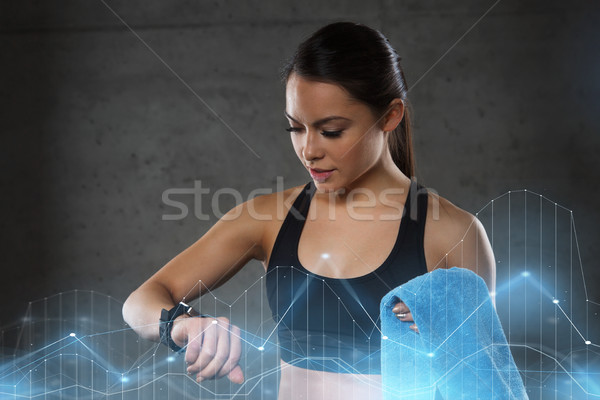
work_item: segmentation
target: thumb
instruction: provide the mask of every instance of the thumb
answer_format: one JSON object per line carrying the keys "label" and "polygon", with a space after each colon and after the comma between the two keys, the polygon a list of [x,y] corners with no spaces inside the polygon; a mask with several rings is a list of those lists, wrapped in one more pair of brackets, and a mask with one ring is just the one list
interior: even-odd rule
{"label": "thumb", "polygon": [[242,370],[240,366],[238,365],[232,369],[228,374],[227,376],[228,378],[231,382],[240,384],[244,382],[244,375]]}

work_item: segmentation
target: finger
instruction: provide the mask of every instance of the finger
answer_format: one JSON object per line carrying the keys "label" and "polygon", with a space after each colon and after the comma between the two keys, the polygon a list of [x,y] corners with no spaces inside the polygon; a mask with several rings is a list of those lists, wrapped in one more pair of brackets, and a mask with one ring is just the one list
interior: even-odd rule
{"label": "finger", "polygon": [[244,382],[244,375],[242,370],[240,366],[238,365],[228,374],[228,378],[234,383],[236,383],[240,384]]}
{"label": "finger", "polygon": [[[234,325],[231,325],[229,335],[230,333],[230,342],[229,357],[222,367],[218,374],[219,378],[228,375],[237,365],[241,357],[241,350],[242,350],[240,334],[240,328]],[[242,376],[242,382],[243,380],[243,374]],[[240,382],[234,382],[237,383],[242,383]]]}
{"label": "finger", "polygon": [[195,322],[194,320],[195,324],[188,328],[187,336],[188,336],[186,349],[185,356],[185,361],[188,366],[188,373],[194,372],[190,369],[192,369],[194,364],[197,360],[199,356],[204,338],[204,330],[199,320]]}
{"label": "finger", "polygon": [[[202,318],[208,321],[204,321],[203,338],[198,356],[188,368],[188,373],[197,373],[203,369],[212,359],[216,353],[217,341],[216,325],[212,324],[212,319],[208,318]],[[207,327],[206,323],[210,324]]]}
{"label": "finger", "polygon": [[240,384],[244,382],[244,376],[243,371],[239,365],[239,361],[241,357],[242,349],[240,328],[234,325],[231,332],[231,341],[230,358],[228,361],[228,368],[230,368],[230,372],[228,374],[228,378],[234,383]]}
{"label": "finger", "polygon": [[[187,338],[187,344],[185,348],[185,361],[187,365],[193,364],[197,360],[200,350],[202,344],[203,336],[202,331],[197,329],[197,325],[187,328],[185,334]],[[198,324],[194,320],[193,323]]]}
{"label": "finger", "polygon": [[173,321],[171,328],[171,337],[174,343],[180,347],[184,347],[187,342],[188,336],[188,328],[187,330],[188,324],[187,317],[180,316]]}
{"label": "finger", "polygon": [[227,338],[229,345],[229,351],[227,355],[227,359],[224,362],[220,369],[216,372],[216,376],[219,378],[226,376],[231,370],[235,365],[235,364],[230,366],[229,361],[232,356],[232,351],[233,339],[231,334],[233,329],[233,327],[230,323],[227,328]]}
{"label": "finger", "polygon": [[188,373],[194,372],[191,370],[191,366],[195,363],[199,356],[202,344],[202,334],[200,334],[188,339],[188,341],[185,352],[185,361],[188,366]]}
{"label": "finger", "polygon": [[230,327],[229,320],[223,317],[219,317],[215,325],[217,342],[215,350],[211,359],[198,373],[198,377],[202,379],[213,379],[221,369],[229,357],[230,349],[230,336],[229,331]]}

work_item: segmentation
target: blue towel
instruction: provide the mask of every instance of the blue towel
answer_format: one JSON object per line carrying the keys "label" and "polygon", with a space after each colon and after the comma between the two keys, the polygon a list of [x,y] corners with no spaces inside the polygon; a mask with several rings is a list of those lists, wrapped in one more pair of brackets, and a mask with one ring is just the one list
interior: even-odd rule
{"label": "blue towel", "polygon": [[[438,269],[415,278],[391,291],[383,297],[380,305],[382,337],[381,358],[384,399],[411,399],[416,400],[435,399],[437,389],[444,399],[528,399],[521,377],[516,367],[499,319],[485,283],[476,273],[463,268],[453,267],[448,269]],[[413,332],[409,327],[413,323],[398,320],[391,310],[400,298],[411,312],[420,333]]]}

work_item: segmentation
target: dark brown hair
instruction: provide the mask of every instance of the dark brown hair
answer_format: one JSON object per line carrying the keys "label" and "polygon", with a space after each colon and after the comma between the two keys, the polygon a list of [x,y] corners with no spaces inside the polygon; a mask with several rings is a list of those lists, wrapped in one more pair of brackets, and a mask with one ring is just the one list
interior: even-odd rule
{"label": "dark brown hair", "polygon": [[389,134],[388,143],[391,155],[395,163],[402,172],[411,179],[414,175],[415,171],[410,122],[411,108],[407,98],[408,89],[400,63],[401,59],[384,35],[376,30],[358,23],[348,22],[336,22],[321,28],[300,44],[296,52],[283,68],[281,72],[281,77],[285,84],[292,72],[306,79],[336,84],[348,91],[352,97],[366,104],[379,119],[388,111],[389,103],[395,98],[401,98],[405,106],[403,119],[395,130]]}

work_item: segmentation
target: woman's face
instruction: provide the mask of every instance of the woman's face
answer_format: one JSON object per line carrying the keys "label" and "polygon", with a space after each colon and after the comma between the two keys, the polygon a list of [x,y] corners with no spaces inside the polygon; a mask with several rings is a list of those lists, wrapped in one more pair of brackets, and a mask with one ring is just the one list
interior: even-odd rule
{"label": "woman's face", "polygon": [[[297,156],[311,175],[318,190],[328,192],[345,189],[348,193],[354,182],[370,170],[387,151],[386,138],[381,125],[368,106],[351,98],[349,94],[339,85],[308,80],[292,73],[288,80],[286,88],[286,105],[285,114],[289,121],[292,142]],[[314,173],[310,168],[331,171],[323,174]]]}

